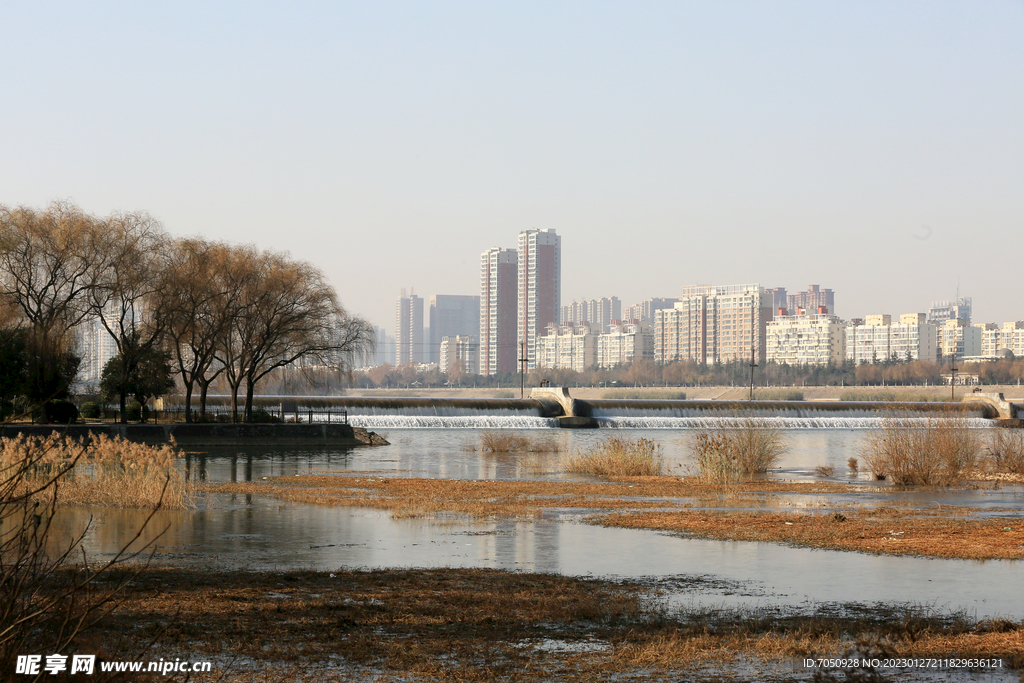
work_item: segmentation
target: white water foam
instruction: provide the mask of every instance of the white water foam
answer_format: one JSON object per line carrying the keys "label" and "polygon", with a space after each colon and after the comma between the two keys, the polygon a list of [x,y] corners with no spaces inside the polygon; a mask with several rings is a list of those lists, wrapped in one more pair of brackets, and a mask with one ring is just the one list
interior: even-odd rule
{"label": "white water foam", "polygon": [[[734,417],[666,417],[648,416],[604,417],[597,418],[600,427],[615,429],[696,429],[728,427],[738,419]],[[766,417],[758,417],[757,421],[786,429],[878,429],[883,428],[886,418],[882,417],[831,417],[822,413],[813,417],[782,416]],[[993,426],[991,421],[983,418],[966,418],[967,425],[972,428],[988,428]],[[923,417],[905,418],[914,423],[920,423],[922,427],[929,423],[929,418]]]}
{"label": "white water foam", "polygon": [[557,419],[526,415],[477,415],[403,415],[391,414],[369,415],[349,415],[349,424],[370,429],[435,428],[466,429],[542,429],[559,427]]}

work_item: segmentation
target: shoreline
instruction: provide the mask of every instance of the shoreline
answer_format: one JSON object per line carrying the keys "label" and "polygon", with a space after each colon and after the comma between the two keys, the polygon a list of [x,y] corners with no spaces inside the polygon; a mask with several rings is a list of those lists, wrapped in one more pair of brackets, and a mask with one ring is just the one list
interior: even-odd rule
{"label": "shoreline", "polygon": [[102,434],[111,438],[120,437],[129,441],[151,444],[175,443],[180,446],[222,446],[264,444],[273,446],[324,445],[351,447],[387,445],[387,441],[372,431],[347,424],[303,423],[298,424],[276,423],[263,424],[241,423],[228,424],[212,423],[172,423],[162,424],[79,423],[71,425],[8,424],[0,426],[0,437],[11,438],[21,435],[45,438],[54,432],[76,439],[88,438],[95,434]]}

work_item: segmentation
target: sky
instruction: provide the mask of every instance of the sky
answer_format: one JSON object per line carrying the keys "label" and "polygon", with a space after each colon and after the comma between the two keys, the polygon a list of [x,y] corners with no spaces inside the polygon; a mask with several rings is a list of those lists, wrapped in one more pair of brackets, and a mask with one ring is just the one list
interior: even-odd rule
{"label": "sky", "polygon": [[419,294],[479,294],[479,254],[492,246],[514,248],[521,230],[553,228],[562,236],[562,302],[616,295],[626,306],[654,296],[676,296],[683,285],[753,283],[799,291],[812,283],[833,289],[839,316],[925,311],[933,300],[972,296],[975,323],[1024,319],[1019,274],[1024,242],[1024,0],[953,2],[508,2],[6,2],[0,8],[0,204],[38,206],[68,198],[90,213],[147,210],[173,235],[194,235],[286,251],[323,269],[348,310],[392,331],[401,287]]}

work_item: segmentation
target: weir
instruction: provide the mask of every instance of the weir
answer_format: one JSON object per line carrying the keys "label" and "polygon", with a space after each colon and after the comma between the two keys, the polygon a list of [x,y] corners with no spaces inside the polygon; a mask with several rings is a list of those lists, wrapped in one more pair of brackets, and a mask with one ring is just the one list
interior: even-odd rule
{"label": "weir", "polygon": [[574,399],[565,387],[532,388],[530,399],[348,397],[331,399],[331,404],[346,409],[353,424],[370,428],[484,428],[488,429],[589,428],[671,428],[680,429],[710,426],[740,417],[756,417],[775,421],[788,428],[878,428],[887,417],[925,418],[953,414],[969,419],[973,426],[990,426],[1002,413],[991,401],[946,402],[758,401],[605,399]]}

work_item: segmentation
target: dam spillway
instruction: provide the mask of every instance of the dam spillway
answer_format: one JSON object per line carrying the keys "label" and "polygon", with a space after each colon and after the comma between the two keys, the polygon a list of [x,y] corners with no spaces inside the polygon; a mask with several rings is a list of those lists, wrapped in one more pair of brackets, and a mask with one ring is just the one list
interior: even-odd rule
{"label": "dam spillway", "polygon": [[375,429],[402,428],[535,429],[586,426],[611,429],[689,429],[728,425],[738,418],[751,417],[770,421],[784,428],[807,429],[871,429],[880,427],[885,419],[895,417],[925,420],[950,415],[962,417],[975,427],[990,426],[997,415],[991,407],[982,403],[932,402],[775,401],[657,400],[633,399],[570,399],[566,407],[567,391],[556,397],[535,392],[533,397],[524,399],[462,398],[348,397],[330,399],[332,405],[346,410],[353,425]]}

